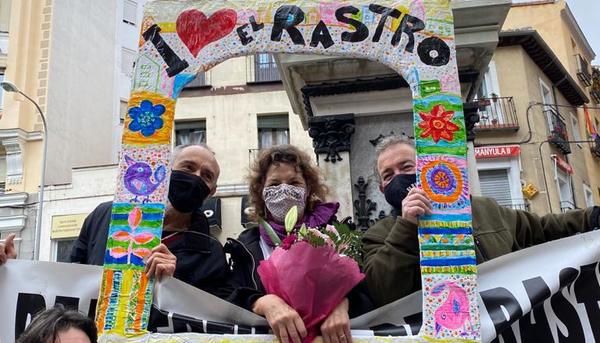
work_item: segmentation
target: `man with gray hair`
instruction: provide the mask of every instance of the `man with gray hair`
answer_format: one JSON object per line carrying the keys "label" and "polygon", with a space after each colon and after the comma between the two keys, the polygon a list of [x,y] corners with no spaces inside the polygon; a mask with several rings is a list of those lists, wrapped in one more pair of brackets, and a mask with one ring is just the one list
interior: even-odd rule
{"label": "man with gray hair", "polygon": [[[376,148],[376,174],[380,181],[380,190],[394,209],[392,215],[377,222],[363,236],[363,246],[366,280],[372,298],[379,307],[421,289],[420,263],[418,237],[418,220],[419,216],[433,213],[431,203],[426,193],[416,185],[416,152],[413,142],[398,136],[391,136],[382,140]],[[472,196],[472,222],[477,264],[533,245],[599,228],[600,207],[593,207],[583,210],[576,210],[563,214],[549,214],[541,217],[525,211],[514,210],[499,206],[494,199]]]}

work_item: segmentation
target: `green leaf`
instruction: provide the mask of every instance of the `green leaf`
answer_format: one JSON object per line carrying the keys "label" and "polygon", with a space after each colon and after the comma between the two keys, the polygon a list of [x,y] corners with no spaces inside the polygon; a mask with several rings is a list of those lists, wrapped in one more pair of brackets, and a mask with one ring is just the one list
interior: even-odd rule
{"label": "green leaf", "polygon": [[281,240],[275,232],[271,225],[262,218],[259,217],[258,220],[260,225],[263,226],[272,242],[277,246],[281,245],[282,241]]}
{"label": "green leaf", "polygon": [[292,232],[297,221],[298,215],[298,210],[297,206],[293,206],[288,212],[285,217],[285,228],[288,235]]}
{"label": "green leaf", "polygon": [[299,237],[301,237],[302,238],[307,236],[308,234],[308,230],[305,223],[303,223],[298,232],[299,232]]}

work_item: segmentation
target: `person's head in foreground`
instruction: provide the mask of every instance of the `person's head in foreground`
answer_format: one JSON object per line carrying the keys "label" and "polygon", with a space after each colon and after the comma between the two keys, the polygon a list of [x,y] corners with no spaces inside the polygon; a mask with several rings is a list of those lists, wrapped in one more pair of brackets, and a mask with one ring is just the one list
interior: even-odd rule
{"label": "person's head in foreground", "polygon": [[93,320],[76,311],[64,309],[61,305],[42,312],[35,317],[17,341],[17,343],[97,343],[97,330]]}
{"label": "person's head in foreground", "polygon": [[309,155],[292,145],[280,145],[264,150],[251,168],[249,179],[249,189],[250,197],[256,216],[271,222],[282,224],[289,209],[296,205],[298,209],[298,217],[301,221],[315,215],[329,215],[325,222],[320,224],[325,224],[337,210],[338,204],[324,207],[323,202],[327,194],[327,189],[322,180],[319,170],[312,162]]}
{"label": "person's head in foreground", "polygon": [[385,196],[387,202],[393,207],[397,214],[412,222],[416,222],[417,216],[431,213],[431,205],[427,196],[422,190],[415,187],[416,183],[416,152],[413,141],[401,136],[390,136],[383,139],[376,147],[376,156],[377,160],[375,172],[379,179],[380,185],[380,190]]}
{"label": "person's head in foreground", "polygon": [[171,178],[169,186],[169,193],[168,199],[171,206],[181,213],[190,213],[200,207],[205,200],[216,192],[217,180],[220,173],[220,168],[213,152],[205,144],[178,145],[173,152],[173,161]]}

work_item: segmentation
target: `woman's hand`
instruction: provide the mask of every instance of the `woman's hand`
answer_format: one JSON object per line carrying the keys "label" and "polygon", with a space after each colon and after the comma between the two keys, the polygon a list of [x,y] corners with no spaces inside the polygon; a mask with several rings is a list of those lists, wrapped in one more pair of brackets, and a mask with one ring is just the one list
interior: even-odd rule
{"label": "woman's hand", "polygon": [[272,294],[268,294],[259,298],[253,305],[253,311],[257,314],[265,316],[271,328],[278,339],[282,343],[289,343],[290,339],[294,343],[301,343],[301,339],[307,336],[307,332],[305,326],[299,314],[282,299],[277,296]]}
{"label": "woman's hand", "polygon": [[151,250],[151,253],[147,261],[146,266],[146,273],[148,277],[155,277],[159,281],[165,277],[169,277],[173,276],[176,268],[176,263],[177,259],[175,255],[170,252],[166,245],[161,243],[161,244]]}
{"label": "woman's hand", "polygon": [[347,298],[344,298],[325,320],[320,328],[324,343],[352,343],[352,337],[350,331],[350,321],[348,313],[349,307],[349,302]]}

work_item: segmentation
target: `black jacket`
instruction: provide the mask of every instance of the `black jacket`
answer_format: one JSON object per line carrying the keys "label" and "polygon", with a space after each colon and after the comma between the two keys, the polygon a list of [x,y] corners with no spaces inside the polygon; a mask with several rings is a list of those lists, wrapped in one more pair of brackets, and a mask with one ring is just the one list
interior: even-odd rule
{"label": "black jacket", "polygon": [[[251,225],[247,230],[243,231],[237,239],[228,238],[224,248],[225,252],[230,254],[230,258],[229,263],[232,271],[231,276],[232,283],[235,288],[228,300],[237,305],[245,308],[251,311],[254,303],[257,299],[266,294],[257,271],[258,265],[264,258],[260,245],[260,233],[257,225]],[[349,314],[352,319],[375,308],[368,294],[368,292],[363,281],[353,289],[347,296],[350,306]]]}
{"label": "black jacket", "polygon": [[[196,287],[222,298],[229,297],[233,289],[227,285],[229,274],[229,268],[221,244],[209,234],[209,227],[207,219],[202,212],[196,212],[192,218],[192,223],[188,230],[175,232],[163,231],[163,242],[177,258],[176,267],[174,277]],[[111,216],[112,202],[106,202],[99,205],[85,220],[78,239],[74,242],[70,257],[70,262],[94,265],[103,265]]]}

